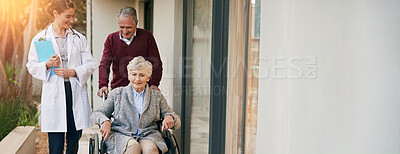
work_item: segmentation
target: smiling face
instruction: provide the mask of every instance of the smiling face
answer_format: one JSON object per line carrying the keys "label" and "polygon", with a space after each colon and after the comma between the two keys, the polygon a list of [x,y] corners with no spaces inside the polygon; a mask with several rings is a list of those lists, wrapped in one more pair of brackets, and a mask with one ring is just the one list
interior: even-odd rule
{"label": "smiling face", "polygon": [[144,89],[146,84],[150,79],[150,77],[148,77],[146,73],[146,69],[144,67],[140,69],[135,69],[129,70],[128,74],[128,78],[130,81],[131,86],[133,87],[135,91],[139,93]]}
{"label": "smiling face", "polygon": [[123,38],[128,39],[132,37],[136,31],[137,25],[138,24],[134,21],[132,16],[122,16],[122,15],[118,17],[118,22],[119,30]]}
{"label": "smiling face", "polygon": [[55,10],[54,9],[53,14],[55,18],[54,22],[62,28],[69,29],[71,26],[74,20],[74,16],[75,10],[74,8],[69,8],[63,11],[64,12],[59,13]]}

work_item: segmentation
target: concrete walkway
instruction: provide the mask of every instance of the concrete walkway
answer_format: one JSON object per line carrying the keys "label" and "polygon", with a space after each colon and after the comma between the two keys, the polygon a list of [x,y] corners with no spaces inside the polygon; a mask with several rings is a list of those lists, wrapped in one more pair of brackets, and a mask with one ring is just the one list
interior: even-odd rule
{"label": "concrete walkway", "polygon": [[96,133],[98,134],[100,139],[101,139],[101,132],[100,134],[98,126],[93,126],[89,128],[83,130],[82,136],[79,142],[79,149],[78,153],[81,154],[89,154],[89,140],[92,136],[92,134]]}

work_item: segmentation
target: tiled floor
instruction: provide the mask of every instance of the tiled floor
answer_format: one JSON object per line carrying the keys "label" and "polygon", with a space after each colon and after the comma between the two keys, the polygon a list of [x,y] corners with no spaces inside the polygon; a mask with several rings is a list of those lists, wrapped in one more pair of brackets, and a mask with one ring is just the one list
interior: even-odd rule
{"label": "tiled floor", "polygon": [[206,154],[208,153],[209,133],[209,104],[207,100],[204,100],[208,97],[200,97],[196,96],[198,97],[193,97],[192,105],[191,122],[191,134],[190,141],[191,139],[190,148],[190,153],[193,154]]}

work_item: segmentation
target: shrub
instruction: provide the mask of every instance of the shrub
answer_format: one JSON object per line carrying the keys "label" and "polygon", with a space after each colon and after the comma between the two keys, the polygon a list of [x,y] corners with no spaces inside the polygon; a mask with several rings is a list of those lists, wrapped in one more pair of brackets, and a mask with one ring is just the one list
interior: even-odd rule
{"label": "shrub", "polygon": [[37,125],[39,113],[37,113],[37,105],[33,103],[32,98],[31,89],[32,91],[32,86],[26,89],[21,89],[17,81],[15,80],[17,69],[9,64],[5,64],[4,71],[6,74],[8,82],[8,86],[7,91],[0,94],[0,141],[10,132],[17,126],[33,126]]}

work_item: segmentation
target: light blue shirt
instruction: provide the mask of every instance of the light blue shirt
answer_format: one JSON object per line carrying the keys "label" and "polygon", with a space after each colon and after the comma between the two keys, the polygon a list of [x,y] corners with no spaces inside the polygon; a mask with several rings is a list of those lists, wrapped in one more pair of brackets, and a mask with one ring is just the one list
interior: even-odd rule
{"label": "light blue shirt", "polygon": [[132,88],[134,101],[134,104],[137,109],[139,113],[139,117],[141,115],[143,111],[142,110],[143,103],[144,101],[145,89],[143,89],[143,91],[139,93],[137,92]]}
{"label": "light blue shirt", "polygon": [[[139,113],[138,114],[139,118],[138,119],[138,123],[139,125],[141,115],[143,112],[143,105],[145,93],[145,89],[143,89],[143,91],[139,93],[134,90],[132,86],[132,88],[134,101],[134,104]],[[136,135],[139,139],[139,135],[141,131],[138,127]]]}
{"label": "light blue shirt", "polygon": [[123,41],[129,46],[133,40],[136,36],[136,30],[134,34],[131,38],[127,39],[123,38],[121,34],[122,33],[119,33],[120,39]]}

